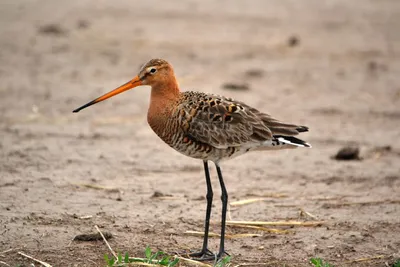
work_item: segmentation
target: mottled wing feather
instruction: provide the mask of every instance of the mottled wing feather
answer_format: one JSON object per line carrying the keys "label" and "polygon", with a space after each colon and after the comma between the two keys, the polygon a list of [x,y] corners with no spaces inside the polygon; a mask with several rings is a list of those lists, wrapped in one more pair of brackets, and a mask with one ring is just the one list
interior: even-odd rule
{"label": "mottled wing feather", "polygon": [[235,146],[239,146],[248,143],[259,143],[273,138],[273,134],[265,122],[271,119],[271,127],[276,125],[277,130],[279,124],[276,120],[272,120],[269,115],[261,113],[255,109],[250,107],[243,103],[232,99],[214,95],[196,92],[187,92],[182,94],[183,98],[178,108],[181,117],[182,127],[189,137],[201,142],[211,145],[218,148],[225,148]]}

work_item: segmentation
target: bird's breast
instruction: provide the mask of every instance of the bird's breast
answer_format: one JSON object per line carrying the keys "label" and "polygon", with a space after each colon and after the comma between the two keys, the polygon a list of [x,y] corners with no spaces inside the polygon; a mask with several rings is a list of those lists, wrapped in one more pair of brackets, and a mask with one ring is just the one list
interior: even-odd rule
{"label": "bird's breast", "polygon": [[174,142],[173,142],[176,137],[176,136],[180,134],[179,130],[179,126],[178,126],[176,121],[172,118],[167,116],[163,116],[162,114],[156,114],[148,112],[148,118],[147,116],[148,123],[154,132],[166,143],[171,146],[172,146]]}
{"label": "bird's breast", "polygon": [[170,112],[169,116],[164,116],[160,114],[149,113],[147,119],[148,119],[148,123],[152,129],[164,142],[177,151],[187,156],[200,159],[207,159],[211,153],[214,149],[212,146],[199,142],[189,137],[185,131],[185,127],[187,127],[187,122],[183,120],[179,117],[179,113]]}

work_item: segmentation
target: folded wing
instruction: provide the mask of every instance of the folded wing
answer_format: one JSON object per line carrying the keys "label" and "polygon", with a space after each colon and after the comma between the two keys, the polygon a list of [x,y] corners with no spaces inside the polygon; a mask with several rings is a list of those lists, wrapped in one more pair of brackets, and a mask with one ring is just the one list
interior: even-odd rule
{"label": "folded wing", "polygon": [[180,118],[182,128],[188,137],[200,142],[208,144],[218,148],[224,148],[254,143],[255,144],[274,139],[274,135],[279,135],[292,136],[308,130],[308,127],[283,123],[273,118],[269,115],[261,112],[241,102],[236,101],[230,98],[205,93],[191,92],[187,92],[182,95],[189,101],[182,101],[178,108],[177,112]]}

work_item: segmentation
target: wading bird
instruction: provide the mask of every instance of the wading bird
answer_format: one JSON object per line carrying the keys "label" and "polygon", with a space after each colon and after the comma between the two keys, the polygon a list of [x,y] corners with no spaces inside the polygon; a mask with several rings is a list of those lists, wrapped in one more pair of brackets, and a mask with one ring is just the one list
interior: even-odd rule
{"label": "wading bird", "polygon": [[[193,91],[181,92],[177,83],[172,66],[166,61],[162,59],[152,59],[141,68],[138,74],[130,81],[112,91],[101,96],[73,111],[78,112],[83,109],[125,91],[141,85],[147,85],[151,86],[150,104],[147,116],[148,123],[155,133],[167,144],[184,155],[203,160],[207,189],[206,198],[207,202],[203,245],[200,251],[189,255],[201,260],[211,260],[222,257],[226,254],[224,245],[226,216],[228,197],[219,163],[223,160],[235,157],[251,151],[258,151],[302,147],[312,147],[307,143],[295,137],[299,133],[308,131],[308,127],[280,122],[269,115],[261,112],[247,104],[222,96]],[[221,197],[222,205],[221,234],[219,251],[215,256],[208,248],[208,240],[209,226],[213,195],[208,165],[208,161],[214,162],[217,172],[222,193]]]}

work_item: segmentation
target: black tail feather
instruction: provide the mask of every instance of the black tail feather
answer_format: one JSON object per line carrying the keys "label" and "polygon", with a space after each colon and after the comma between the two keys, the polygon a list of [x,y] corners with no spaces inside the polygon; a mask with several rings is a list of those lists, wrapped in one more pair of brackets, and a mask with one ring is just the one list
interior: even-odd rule
{"label": "black tail feather", "polygon": [[299,132],[306,132],[310,129],[306,126],[300,126],[295,129]]}

